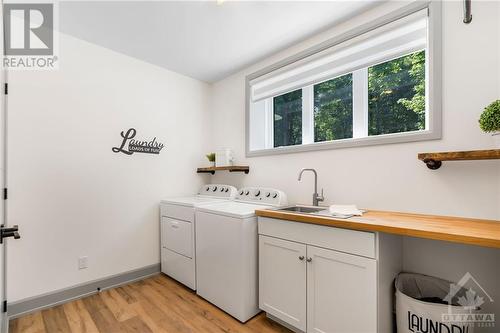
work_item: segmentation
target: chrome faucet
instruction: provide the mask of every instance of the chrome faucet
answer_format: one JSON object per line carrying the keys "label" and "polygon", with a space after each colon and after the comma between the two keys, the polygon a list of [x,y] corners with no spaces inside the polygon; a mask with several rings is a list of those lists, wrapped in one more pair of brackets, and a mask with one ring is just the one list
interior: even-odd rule
{"label": "chrome faucet", "polygon": [[319,206],[319,202],[320,202],[324,201],[323,190],[322,188],[321,193],[321,195],[318,194],[317,189],[317,173],[315,169],[309,168],[303,168],[300,172],[298,177],[298,181],[301,181],[301,178],[304,171],[310,171],[314,173],[314,185],[313,202],[313,206]]}

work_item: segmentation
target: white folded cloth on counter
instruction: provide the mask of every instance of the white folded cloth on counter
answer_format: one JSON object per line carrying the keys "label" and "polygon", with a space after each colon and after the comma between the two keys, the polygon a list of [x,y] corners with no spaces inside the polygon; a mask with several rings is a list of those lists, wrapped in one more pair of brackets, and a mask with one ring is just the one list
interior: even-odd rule
{"label": "white folded cloth on counter", "polygon": [[337,215],[348,216],[346,215],[355,216],[362,216],[363,212],[363,211],[358,209],[355,205],[331,205],[329,208],[329,212],[333,215]]}

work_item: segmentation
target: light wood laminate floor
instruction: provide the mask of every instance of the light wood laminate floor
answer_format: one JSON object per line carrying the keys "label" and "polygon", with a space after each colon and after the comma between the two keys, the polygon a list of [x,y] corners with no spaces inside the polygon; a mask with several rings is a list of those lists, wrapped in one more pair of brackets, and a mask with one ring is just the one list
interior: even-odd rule
{"label": "light wood laminate floor", "polygon": [[187,333],[204,332],[208,333],[225,332],[259,333],[292,332],[287,329],[267,319],[263,313],[243,324],[196,295],[194,292],[173,280],[163,275],[158,275],[147,279],[112,289],[81,299],[21,317],[10,322],[10,333],[85,333],[144,332]]}

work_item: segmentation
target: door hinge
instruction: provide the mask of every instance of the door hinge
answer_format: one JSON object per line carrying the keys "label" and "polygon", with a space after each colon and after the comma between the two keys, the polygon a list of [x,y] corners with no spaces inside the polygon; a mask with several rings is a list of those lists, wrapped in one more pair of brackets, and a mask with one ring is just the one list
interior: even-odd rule
{"label": "door hinge", "polygon": [[2,311],[5,313],[7,312],[7,300],[4,300],[3,303]]}
{"label": "door hinge", "polygon": [[6,188],[4,188],[3,194],[4,200],[7,200],[8,196],[8,189]]}
{"label": "door hinge", "polygon": [[8,83],[5,83],[4,86],[4,94],[7,95],[8,95]]}

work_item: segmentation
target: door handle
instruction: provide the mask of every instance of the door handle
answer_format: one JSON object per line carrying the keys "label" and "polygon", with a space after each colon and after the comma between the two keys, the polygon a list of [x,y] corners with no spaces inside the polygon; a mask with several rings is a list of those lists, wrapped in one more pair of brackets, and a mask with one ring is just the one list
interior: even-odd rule
{"label": "door handle", "polygon": [[305,260],[308,262],[312,262],[312,258],[310,257]]}
{"label": "door handle", "polygon": [[3,239],[8,237],[12,237],[15,239],[20,239],[20,235],[18,231],[19,230],[18,225],[15,225],[11,227],[0,227],[0,244],[4,243],[3,242]]}
{"label": "door handle", "polygon": [[301,256],[298,257],[300,261],[303,261],[305,257],[301,255]]}

